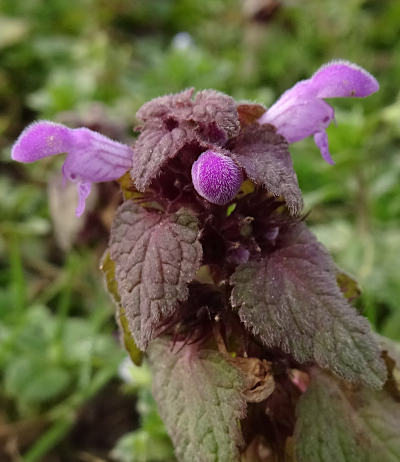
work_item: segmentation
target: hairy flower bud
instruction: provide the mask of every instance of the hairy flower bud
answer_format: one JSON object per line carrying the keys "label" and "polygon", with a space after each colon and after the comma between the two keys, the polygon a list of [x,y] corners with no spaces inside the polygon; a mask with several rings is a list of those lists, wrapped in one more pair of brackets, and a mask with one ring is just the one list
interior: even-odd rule
{"label": "hairy flower bud", "polygon": [[212,150],[208,150],[201,154],[197,160],[193,165],[191,171],[193,184],[198,194],[213,204],[222,205],[229,203],[236,195],[241,185],[243,178],[240,168],[236,164],[231,158]]}

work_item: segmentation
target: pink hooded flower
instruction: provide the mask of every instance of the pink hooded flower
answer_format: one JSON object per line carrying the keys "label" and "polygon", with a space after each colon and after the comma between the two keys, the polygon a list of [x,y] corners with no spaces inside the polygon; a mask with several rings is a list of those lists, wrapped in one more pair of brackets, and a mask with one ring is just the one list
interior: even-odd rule
{"label": "pink hooded flower", "polygon": [[334,163],[329,152],[326,129],[334,117],[334,109],[323,98],[350,97],[366,97],[378,91],[379,85],[376,79],[368,72],[355,64],[342,60],[337,60],[324,65],[309,79],[301,81],[285,92],[258,120],[260,124],[270,124],[276,127],[278,133],[285,137],[290,144],[312,135],[316,144],[319,148],[324,159],[330,164]]}
{"label": "pink hooded flower", "polygon": [[110,139],[105,136],[86,128],[71,129],[63,125],[47,121],[39,121],[31,124],[21,133],[12,148],[12,158],[17,161],[27,163],[33,162],[44,157],[63,153],[67,155],[62,168],[64,178],[77,184],[79,195],[79,202],[75,215],[80,216],[84,211],[86,199],[90,192],[92,183],[109,181],[117,179],[132,167],[133,150],[128,146]]}

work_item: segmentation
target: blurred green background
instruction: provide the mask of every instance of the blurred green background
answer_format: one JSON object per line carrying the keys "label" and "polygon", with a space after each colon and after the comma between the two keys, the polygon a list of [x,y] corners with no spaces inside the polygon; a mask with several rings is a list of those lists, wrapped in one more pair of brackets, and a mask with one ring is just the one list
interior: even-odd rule
{"label": "blurred green background", "polygon": [[39,117],[62,121],[72,126],[84,124],[127,142],[132,138],[136,110],[149,98],[187,88],[216,88],[238,99],[254,100],[269,106],[282,92],[332,58],[344,58],[362,65],[378,78],[382,90],[365,100],[334,100],[338,125],[328,128],[331,151],[337,165],[326,165],[311,139],[292,145],[291,150],[309,214],[308,221],[322,242],[330,249],[339,265],[358,279],[363,292],[358,304],[378,332],[400,341],[400,234],[399,230],[400,212],[400,2],[396,0],[142,0],[0,0],[0,440],[0,461],[37,461],[97,462],[102,461],[133,462],[173,461],[172,449],[149,393],[150,375],[146,367],[138,368],[130,365],[118,343],[112,304],[104,289],[98,263],[106,245],[108,229],[119,198],[116,185],[100,186],[84,219],[74,218],[75,190],[59,188],[59,168],[63,159],[51,158],[26,166],[10,162],[10,145],[26,124]]}

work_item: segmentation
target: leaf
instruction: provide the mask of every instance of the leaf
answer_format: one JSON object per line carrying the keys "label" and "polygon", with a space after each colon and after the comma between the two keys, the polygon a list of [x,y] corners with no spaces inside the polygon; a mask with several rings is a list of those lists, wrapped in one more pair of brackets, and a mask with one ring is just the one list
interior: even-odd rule
{"label": "leaf", "polygon": [[152,180],[158,176],[165,163],[170,159],[174,158],[185,145],[196,139],[194,132],[186,126],[179,126],[169,129],[160,122],[158,125],[147,128],[141,133],[134,146],[134,160],[131,175],[138,190],[143,192],[149,186]]}
{"label": "leaf", "polygon": [[144,104],[136,113],[136,117],[146,123],[159,119],[165,120],[170,119],[184,121],[186,121],[191,114],[193,109],[193,102],[192,98],[194,91],[193,87],[175,94],[165,95],[151,100]]}
{"label": "leaf", "polygon": [[343,294],[347,299],[351,302],[356,299],[361,295],[361,290],[359,285],[357,281],[351,276],[347,273],[341,270],[339,270],[336,275],[337,283]]}
{"label": "leaf", "polygon": [[108,291],[113,298],[116,303],[120,303],[121,299],[118,290],[118,284],[115,278],[115,263],[111,258],[110,254],[107,250],[102,259],[100,265],[100,270],[103,272],[107,288]]}
{"label": "leaf", "polygon": [[37,355],[16,358],[5,370],[5,389],[8,395],[25,402],[38,404],[43,403],[57,397],[66,390],[71,381],[70,374],[63,368],[55,364],[50,363],[41,356]]}
{"label": "leaf", "polygon": [[118,323],[120,327],[122,335],[122,340],[125,347],[133,363],[138,366],[142,365],[143,356],[142,352],[138,347],[130,331],[129,326],[129,322],[125,312],[124,308],[120,305],[117,311],[117,315]]}
{"label": "leaf", "polygon": [[140,418],[140,428],[130,433],[125,434],[117,442],[111,454],[112,458],[119,462],[171,462],[176,461],[171,440],[168,436],[164,425],[158,413],[155,401],[149,390],[146,387],[139,390],[137,398],[136,408]]}
{"label": "leaf", "polygon": [[117,306],[117,311],[116,315],[121,334],[121,339],[133,363],[140,366],[142,362],[142,353],[136,344],[129,329],[129,323],[124,309],[121,304],[121,298],[118,291],[118,284],[115,278],[115,264],[111,257],[109,252],[106,252],[102,259],[100,267],[101,270],[104,274],[108,291],[112,296]]}
{"label": "leaf", "polygon": [[175,345],[174,350],[171,343],[166,338],[157,340],[150,345],[149,352],[154,376],[153,391],[162,417],[173,442],[178,460],[182,462],[240,462],[239,450],[243,442],[238,421],[244,417],[246,404],[242,394],[243,380],[238,370],[229,364],[219,352],[211,350],[199,350],[197,345]]}
{"label": "leaf", "polygon": [[386,391],[375,391],[364,387],[354,388],[321,371],[313,370],[311,377],[311,382],[307,391],[301,398],[298,404],[297,413],[298,418],[295,431],[295,443],[297,462],[400,462],[400,404],[392,399]]}
{"label": "leaf", "polygon": [[[203,90],[196,94],[191,120],[196,122],[201,126],[210,125],[214,125],[216,129],[222,133],[221,139],[225,142],[229,138],[238,134],[240,126],[235,102],[233,98],[220,92],[213,90]],[[208,129],[202,132],[207,135],[207,137],[212,138]]]}
{"label": "leaf", "polygon": [[232,305],[239,309],[240,318],[247,328],[267,347],[278,347],[300,362],[313,361],[323,368],[328,368],[337,374],[351,381],[364,383],[374,387],[381,387],[385,380],[386,372],[377,343],[373,337],[367,320],[358,314],[345,298],[336,283],[336,267],[329,255],[303,223],[299,223],[278,237],[277,249],[260,261],[254,261],[241,265],[231,277],[231,283],[234,287],[231,296]]}
{"label": "leaf", "polygon": [[257,184],[264,186],[270,193],[276,196],[283,196],[290,212],[295,215],[299,214],[303,207],[303,201],[296,174],[294,170],[288,147],[287,141],[280,135],[276,133],[275,128],[270,125],[264,125],[252,124],[242,129],[239,136],[236,139],[232,148],[232,156],[243,168],[249,178]]}
{"label": "leaf", "polygon": [[116,266],[115,273],[122,305],[129,323],[129,327],[138,347],[144,351],[160,324],[173,314],[179,302],[185,301],[188,296],[188,283],[192,281],[201,264],[202,249],[199,239],[197,219],[184,210],[178,211],[175,215],[167,216],[154,212],[149,212],[130,201],[125,201],[118,210],[111,230],[110,247],[110,255]]}
{"label": "leaf", "polygon": [[214,90],[203,90],[197,94],[194,101],[192,100],[193,88],[183,92],[157,98],[143,105],[137,112],[137,117],[144,122],[144,127],[141,127],[142,132],[136,142],[134,148],[135,155],[131,175],[138,190],[144,192],[153,179],[157,177],[168,160],[173,159],[186,145],[195,143],[204,150],[210,147],[210,143],[225,144],[229,137],[237,135],[239,128],[239,121],[235,101],[229,96]]}

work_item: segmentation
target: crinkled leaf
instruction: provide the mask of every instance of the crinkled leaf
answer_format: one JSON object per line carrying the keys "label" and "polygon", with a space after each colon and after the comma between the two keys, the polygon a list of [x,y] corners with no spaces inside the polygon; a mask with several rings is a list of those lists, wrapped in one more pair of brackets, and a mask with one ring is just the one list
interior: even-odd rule
{"label": "crinkled leaf", "polygon": [[310,386],[299,402],[297,410],[298,419],[295,432],[297,462],[400,462],[400,404],[392,399],[386,391],[375,391],[364,387],[354,388],[321,371],[313,371]]}
{"label": "crinkled leaf", "polygon": [[136,113],[136,117],[146,123],[147,122],[157,119],[161,119],[165,121],[169,119],[177,120],[187,120],[190,115],[191,115],[193,107],[193,102],[192,98],[194,91],[193,87],[179,93],[166,95],[153,99],[142,106]]}
{"label": "crinkled leaf", "polygon": [[131,175],[138,190],[143,191],[148,187],[152,180],[158,176],[165,163],[170,159],[174,158],[185,145],[196,139],[193,130],[184,125],[175,127],[170,129],[161,123],[145,129],[140,135],[135,144],[134,149],[135,155]]}
{"label": "crinkled leaf", "polygon": [[240,462],[239,449],[242,443],[239,421],[245,414],[245,400],[241,392],[244,380],[238,370],[227,362],[219,352],[211,350],[198,350],[196,345],[177,345],[173,348],[171,342],[166,339],[158,339],[148,348],[154,376],[153,390],[161,415],[174,444],[178,460],[182,462]]}
{"label": "crinkled leaf", "polygon": [[285,200],[289,210],[293,214],[299,214],[303,206],[303,200],[288,148],[288,143],[282,136],[276,133],[275,128],[270,125],[263,125],[253,124],[244,128],[236,139],[232,149],[233,153],[232,156],[243,168],[250,179],[256,183],[262,185],[272,194],[276,196],[282,196]]}
{"label": "crinkled leaf", "polygon": [[197,220],[186,211],[182,210],[169,217],[155,212],[151,213],[130,201],[125,201],[118,210],[111,230],[110,247],[110,255],[116,266],[115,276],[118,284],[118,290],[132,334],[138,347],[144,350],[161,323],[174,313],[178,303],[188,298],[188,284],[194,277],[201,263],[202,248],[198,239],[199,235]]}
{"label": "crinkled leaf", "polygon": [[382,386],[386,376],[386,371],[377,343],[373,337],[367,320],[358,314],[345,298],[336,283],[336,268],[329,255],[303,223],[299,223],[278,237],[276,250],[260,261],[254,261],[241,265],[231,278],[231,283],[234,287],[231,298],[233,306],[239,308],[239,316],[246,327],[268,347],[279,347],[300,362],[315,361],[319,366],[330,369],[341,376],[351,381],[364,383],[376,387]]}
{"label": "crinkled leaf", "polygon": [[[191,120],[195,121],[202,127],[211,125],[217,131],[221,132],[221,140],[226,142],[228,138],[237,135],[240,125],[235,101],[229,96],[214,90],[203,90],[196,94]],[[208,135],[208,137],[213,138],[208,130],[202,130],[203,134]]]}
{"label": "crinkled leaf", "polygon": [[174,158],[185,145],[195,142],[205,150],[209,147],[210,143],[224,144],[231,137],[237,135],[239,128],[239,121],[235,101],[230,97],[214,90],[205,90],[198,93],[192,101],[193,88],[183,92],[157,98],[143,105],[137,112],[137,117],[144,122],[141,133],[134,146],[135,155],[131,174],[136,186],[140,191],[144,191],[159,173],[168,160]]}

